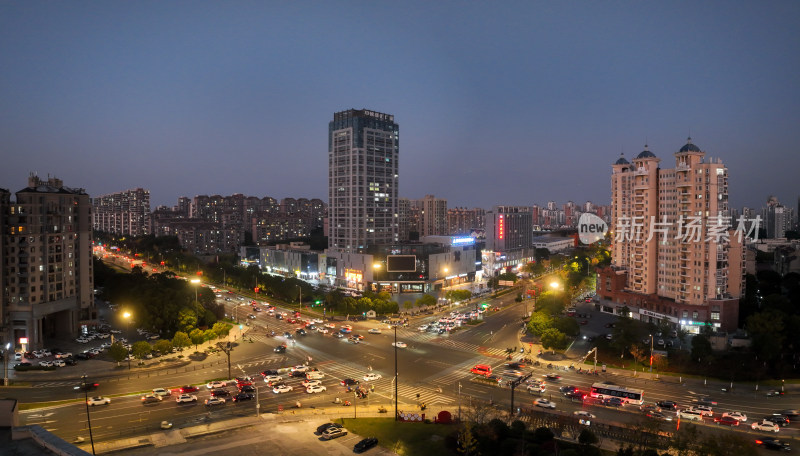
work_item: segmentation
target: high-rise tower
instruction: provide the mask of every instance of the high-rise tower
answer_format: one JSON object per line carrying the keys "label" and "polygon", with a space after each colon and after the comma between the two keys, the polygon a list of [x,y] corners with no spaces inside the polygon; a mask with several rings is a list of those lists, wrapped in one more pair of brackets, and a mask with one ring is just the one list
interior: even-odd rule
{"label": "high-rise tower", "polygon": [[329,249],[345,252],[357,252],[372,244],[385,244],[398,241],[398,179],[399,127],[394,121],[394,116],[364,109],[360,110],[351,109],[335,113],[333,120],[329,125]]}

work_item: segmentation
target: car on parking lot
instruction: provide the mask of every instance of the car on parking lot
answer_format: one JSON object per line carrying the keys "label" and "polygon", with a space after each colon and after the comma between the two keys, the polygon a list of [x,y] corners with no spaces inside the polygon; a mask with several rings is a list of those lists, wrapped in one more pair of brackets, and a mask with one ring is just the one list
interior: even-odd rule
{"label": "car on parking lot", "polygon": [[52,361],[46,360],[39,362],[39,366],[46,367],[52,367],[53,365]]}
{"label": "car on parking lot", "polygon": [[780,426],[770,421],[762,420],[761,422],[757,422],[752,424],[751,429],[755,430],[778,433],[780,430]]}
{"label": "car on parking lot", "polygon": [[87,404],[91,406],[100,405],[106,405],[110,404],[111,400],[110,398],[101,396],[96,396],[98,397],[91,397],[87,400]]}
{"label": "car on parking lot", "polygon": [[219,397],[212,397],[210,398],[205,400],[204,402],[206,406],[210,406],[223,405],[226,403],[226,399]]}
{"label": "car on parking lot", "polygon": [[179,403],[190,403],[195,402],[197,401],[197,397],[196,395],[186,394],[182,394],[176,398],[176,402]]}
{"label": "car on parking lot", "polygon": [[55,359],[57,360],[52,361],[52,365],[56,367],[65,367],[66,365],[65,361],[60,359]]}
{"label": "car on parking lot", "polygon": [[290,386],[284,384],[282,385],[277,385],[273,387],[273,393],[277,394],[289,392],[293,390],[294,389]]}
{"label": "car on parking lot", "polygon": [[348,432],[345,428],[341,427],[330,427],[326,429],[321,433],[322,439],[327,440],[335,439],[336,438],[341,437],[348,434]]}
{"label": "car on parking lot", "polygon": [[314,385],[306,388],[306,392],[310,394],[315,393],[324,392],[328,389],[324,386],[320,385]]}
{"label": "car on parking lot", "polygon": [[554,409],[556,408],[556,404],[555,403],[543,398],[540,398],[533,401],[534,406],[544,408]]}
{"label": "car on parking lot", "polygon": [[330,428],[339,428],[344,427],[340,424],[336,423],[332,423],[328,422],[330,423],[325,423],[317,427],[316,431],[318,434],[322,434],[325,431]]}
{"label": "car on parking lot", "polygon": [[755,440],[756,444],[767,449],[787,452],[791,451],[791,447],[789,443],[773,438],[764,438]]}
{"label": "car on parking lot", "polygon": [[378,439],[374,437],[369,437],[360,441],[354,445],[353,451],[356,453],[361,453],[366,451],[378,445]]}
{"label": "car on parking lot", "polygon": [[373,373],[369,373],[365,375],[364,374],[363,380],[366,381],[375,381],[383,377],[382,376],[381,374]]}
{"label": "car on parking lot", "polygon": [[149,394],[141,397],[142,404],[147,404],[158,403],[162,401],[162,397],[153,394]]}

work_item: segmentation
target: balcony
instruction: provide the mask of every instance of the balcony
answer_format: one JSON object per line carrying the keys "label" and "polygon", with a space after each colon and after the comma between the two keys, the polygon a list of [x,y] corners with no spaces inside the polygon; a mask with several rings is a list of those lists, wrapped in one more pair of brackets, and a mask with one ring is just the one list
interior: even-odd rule
{"label": "balcony", "polygon": [[649,174],[649,171],[646,169],[648,168],[640,167],[634,171],[634,176],[647,175]]}

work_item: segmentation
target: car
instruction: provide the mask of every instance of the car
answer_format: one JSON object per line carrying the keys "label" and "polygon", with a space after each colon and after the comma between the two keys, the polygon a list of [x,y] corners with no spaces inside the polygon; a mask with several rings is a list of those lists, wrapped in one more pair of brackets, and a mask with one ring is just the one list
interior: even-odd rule
{"label": "car", "polygon": [[563,386],[559,388],[559,392],[560,392],[563,394],[572,393],[570,392],[578,391],[578,388],[574,386]]}
{"label": "car", "polygon": [[792,417],[797,417],[800,413],[798,410],[794,409],[785,409],[778,412],[780,414],[791,418]]}
{"label": "car", "polygon": [[369,335],[370,334],[380,334],[382,333],[380,329],[376,328],[372,328],[368,330]]}
{"label": "car", "polygon": [[66,365],[65,361],[60,359],[55,359],[57,360],[52,361],[52,365],[56,367],[65,367]]}
{"label": "car", "polygon": [[400,342],[393,342],[392,345],[398,348],[407,348],[407,344],[403,342],[399,341]]}
{"label": "car", "polygon": [[233,402],[237,403],[242,401],[251,400],[255,397],[252,393],[241,392],[232,397]]}
{"label": "car", "polygon": [[640,406],[640,411],[645,412],[643,413],[656,412],[660,412],[661,408],[654,404],[644,404]]}
{"label": "car", "polygon": [[525,366],[525,364],[520,362],[512,362],[510,363],[506,363],[505,366],[507,369],[516,370],[523,369]]}
{"label": "car", "polygon": [[289,375],[290,378],[304,378],[306,377],[304,372],[298,371],[292,371]]}
{"label": "car", "polygon": [[171,391],[167,389],[163,388],[156,388],[152,390],[152,394],[158,396],[162,397],[171,395]]}
{"label": "car", "polygon": [[547,374],[542,375],[549,380],[553,381],[558,380],[561,378],[560,375],[553,373],[549,373]]}
{"label": "car", "polygon": [[666,401],[659,401],[655,404],[663,409],[674,410],[678,409],[678,405],[676,402],[668,400],[664,400]]}
{"label": "car", "polygon": [[703,415],[699,412],[688,409],[686,410],[682,410],[678,412],[679,418],[692,421],[702,421]]}
{"label": "car", "polygon": [[342,338],[345,336],[340,332],[336,332],[334,335],[334,337],[338,338]]}
{"label": "car", "polygon": [[306,378],[309,380],[320,380],[324,378],[324,374],[322,372],[316,371],[306,372]]}
{"label": "car", "polygon": [[271,384],[283,381],[283,377],[276,375],[269,375],[265,377],[264,378],[264,382]]}
{"label": "car", "polygon": [[786,417],[782,415],[778,414],[773,414],[773,415],[765,417],[764,420],[772,422],[782,427],[788,426],[790,424],[790,420]]}
{"label": "car", "polygon": [[274,369],[268,369],[263,371],[259,374],[262,375],[263,377],[270,376],[279,375],[278,371]]}
{"label": "car", "polygon": [[756,430],[768,432],[773,432],[778,433],[781,427],[774,423],[769,421],[763,420],[763,421],[751,424],[751,429]]}
{"label": "car", "polygon": [[718,405],[716,401],[715,401],[709,397],[702,397],[696,400],[697,404],[710,407]]}
{"label": "car", "polygon": [[591,413],[587,411],[580,410],[578,411],[573,412],[573,415],[592,419],[596,418],[596,416]]}
{"label": "car", "polygon": [[205,400],[204,403],[206,406],[211,407],[209,406],[223,405],[226,403],[226,399],[219,397],[209,397],[211,398]]}
{"label": "car", "polygon": [[307,388],[313,386],[321,385],[322,382],[319,380],[308,380],[308,379],[301,382],[301,385],[305,388]]}
{"label": "car", "polygon": [[737,420],[741,422],[745,422],[747,421],[747,417],[748,416],[743,413],[739,412],[727,412],[722,414],[722,418],[729,417],[736,420]]}
{"label": "car", "polygon": [[425,324],[418,326],[418,330],[422,332],[427,331],[428,327],[429,326]]}
{"label": "car", "polygon": [[344,427],[340,424],[336,423],[332,423],[328,422],[330,423],[325,423],[317,427],[316,432],[320,434],[321,434],[325,431],[330,428],[340,428]]}
{"label": "car", "polygon": [[39,362],[39,365],[43,367],[51,367],[53,366],[53,362],[48,360],[44,360]]}
{"label": "car", "polygon": [[663,421],[672,421],[672,415],[665,414],[661,412],[657,411],[648,411],[646,414],[647,417],[653,419]]}
{"label": "car", "polygon": [[555,403],[543,398],[540,398],[533,401],[533,405],[537,407],[553,409],[557,408]]}
{"label": "car", "polygon": [[162,401],[162,397],[153,394],[149,394],[141,397],[142,404],[145,404],[158,403]]}
{"label": "car", "polygon": [[603,401],[603,405],[613,407],[620,407],[624,405],[624,403],[621,398],[615,397],[611,397],[609,398],[605,398]]}
{"label": "car", "polygon": [[768,397],[777,397],[785,395],[783,391],[771,390],[766,393],[767,398]]}
{"label": "car", "polygon": [[73,366],[77,364],[77,362],[74,358],[70,357],[70,358],[63,359],[63,362],[67,365]]}
{"label": "car", "polygon": [[351,386],[358,385],[360,382],[357,380],[350,378],[345,378],[339,383],[343,386]]}
{"label": "car", "polygon": [[304,365],[297,365],[291,368],[292,373],[293,372],[299,372],[304,373],[308,371],[309,370],[308,366]]}
{"label": "car", "polygon": [[210,394],[211,394],[212,397],[228,397],[230,396],[230,392],[226,390],[222,389],[215,389],[217,390],[212,390]]}
{"label": "car", "polygon": [[706,416],[712,417],[713,415],[713,411],[711,407],[707,406],[697,405],[699,406],[690,407],[689,410],[695,411],[701,414],[701,415]]}
{"label": "car", "polygon": [[277,394],[289,392],[293,390],[294,389],[290,386],[283,384],[285,385],[276,385],[273,389],[273,393]]}
{"label": "car", "polygon": [[98,397],[92,397],[87,400],[87,404],[91,406],[100,405],[106,405],[110,404],[111,400],[110,398],[101,396],[96,396]]}
{"label": "car", "polygon": [[206,385],[207,389],[211,390],[225,387],[228,383],[221,381],[211,381]]}
{"label": "car", "polygon": [[546,391],[546,387],[544,383],[535,382],[531,382],[526,388],[529,393],[533,394],[534,393],[542,393]]}
{"label": "car", "polygon": [[774,450],[783,451],[787,452],[791,451],[791,447],[789,443],[784,442],[774,438],[763,438],[755,440],[755,443],[767,449]]}
{"label": "car", "polygon": [[357,344],[361,342],[360,341],[358,338],[356,338],[350,337],[352,338],[348,338],[347,341],[353,343],[353,344]]}
{"label": "car", "polygon": [[196,395],[186,394],[182,394],[176,398],[176,403],[188,403],[197,402],[197,397]]}
{"label": "car", "polygon": [[315,393],[324,392],[328,389],[324,386],[320,385],[313,385],[315,386],[310,386],[306,388],[306,392],[310,394]]}
{"label": "car", "polygon": [[583,400],[587,395],[579,390],[575,390],[565,393],[564,392],[564,396],[570,399],[574,399]]}
{"label": "car", "polygon": [[721,416],[723,417],[713,419],[715,422],[722,425],[735,426],[739,426],[740,422],[737,420],[728,416]]}
{"label": "car", "polygon": [[306,330],[302,328],[298,328],[296,331],[296,333],[302,336],[308,335],[307,334]]}
{"label": "car", "polygon": [[361,453],[366,451],[378,445],[378,439],[374,437],[369,437],[360,441],[354,445],[353,451],[356,453]]}
{"label": "car", "polygon": [[239,385],[238,388],[239,392],[250,393],[255,393],[255,387],[252,385]]}
{"label": "car", "polygon": [[196,386],[188,385],[180,388],[180,393],[190,393],[197,392],[198,390],[198,388]]}
{"label": "car", "polygon": [[325,430],[321,433],[321,438],[325,440],[329,440],[344,436],[348,434],[348,432],[345,428],[341,427],[330,427]]}
{"label": "car", "polygon": [[379,379],[382,378],[382,374],[373,373],[369,373],[363,376],[364,381],[374,381]]}

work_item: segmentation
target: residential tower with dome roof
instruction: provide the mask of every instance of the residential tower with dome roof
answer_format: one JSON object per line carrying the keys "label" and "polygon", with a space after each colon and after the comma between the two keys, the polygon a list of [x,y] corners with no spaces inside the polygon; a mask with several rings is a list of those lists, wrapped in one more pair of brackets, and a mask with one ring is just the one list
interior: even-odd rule
{"label": "residential tower with dome roof", "polygon": [[742,242],[734,231],[736,221],[730,221],[728,203],[728,170],[721,160],[709,157],[689,139],[675,154],[675,168],[660,168],[661,159],[647,146],[629,162],[622,155],[612,166],[611,180],[612,220],[610,227],[612,234],[612,265],[598,272],[597,293],[605,310],[620,314],[626,306],[633,318],[653,323],[666,322],[694,334],[707,324],[727,331],[738,327],[738,302],[743,293],[744,260]]}

